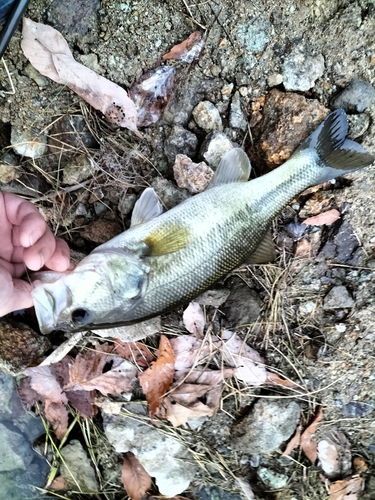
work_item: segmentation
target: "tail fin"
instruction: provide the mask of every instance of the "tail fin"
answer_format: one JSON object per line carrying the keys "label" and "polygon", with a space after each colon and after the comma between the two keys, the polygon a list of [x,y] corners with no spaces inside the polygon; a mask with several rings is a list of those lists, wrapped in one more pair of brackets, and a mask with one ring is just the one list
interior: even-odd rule
{"label": "tail fin", "polygon": [[346,139],[348,128],[346,114],[343,109],[339,109],[329,114],[316,130],[306,139],[302,142],[297,151],[309,149],[314,149],[317,153],[322,164],[322,172],[318,182],[324,182],[339,176],[372,164],[375,160],[375,156],[367,152],[356,142]]}

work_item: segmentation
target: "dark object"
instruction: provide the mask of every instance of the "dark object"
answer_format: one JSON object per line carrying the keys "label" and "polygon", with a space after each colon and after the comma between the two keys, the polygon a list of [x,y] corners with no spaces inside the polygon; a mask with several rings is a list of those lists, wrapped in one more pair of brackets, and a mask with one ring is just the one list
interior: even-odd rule
{"label": "dark object", "polygon": [[4,25],[0,34],[0,58],[2,57],[9,42],[30,0],[0,0],[0,23],[4,21],[7,16],[7,19]]}

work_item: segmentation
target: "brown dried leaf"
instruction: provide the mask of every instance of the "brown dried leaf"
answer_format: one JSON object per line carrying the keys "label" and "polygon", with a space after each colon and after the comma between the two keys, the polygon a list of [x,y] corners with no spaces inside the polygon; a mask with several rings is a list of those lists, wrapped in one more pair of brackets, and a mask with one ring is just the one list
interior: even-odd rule
{"label": "brown dried leaf", "polygon": [[156,361],[152,363],[150,367],[146,371],[139,375],[139,381],[146,398],[149,405],[151,418],[154,416],[162,401],[163,397],[170,387],[172,383],[175,369],[174,367],[175,359],[173,350],[168,338],[163,335],[160,336],[159,355]]}
{"label": "brown dried leaf", "polygon": [[114,339],[115,343],[115,350],[117,354],[127,360],[131,361],[141,367],[148,367],[155,359],[154,354],[149,350],[147,346],[140,342],[124,342],[119,339]]}
{"label": "brown dried leaf", "polygon": [[37,393],[40,400],[43,401],[48,399],[50,402],[66,404],[68,401],[66,396],[57,380],[55,378],[51,371],[51,366],[36,366],[38,367],[27,368],[23,373],[30,378],[30,384],[32,389]]}
{"label": "brown dried leaf", "polygon": [[24,18],[23,25],[23,39],[21,43],[22,50],[30,62],[40,73],[56,82],[67,86],[95,108],[101,111],[109,121],[121,127],[126,127],[142,138],[137,128],[137,111],[134,103],[127,95],[126,91],[121,87],[91,70],[75,60],[66,42],[61,33],[49,26]]}
{"label": "brown dried leaf", "polygon": [[329,225],[339,219],[341,215],[339,211],[335,209],[332,209],[327,211],[313,217],[308,218],[303,221],[304,224],[309,225],[314,225],[318,226],[323,225]]}
{"label": "brown dried leaf", "polygon": [[302,434],[301,439],[301,447],[308,459],[313,463],[315,463],[317,459],[317,441],[315,440],[315,436],[317,429],[318,423],[322,420],[323,416],[323,411],[321,406],[319,406],[313,420],[309,426],[305,430]]}
{"label": "brown dried leaf", "polygon": [[264,365],[264,361],[257,351],[253,349],[249,346],[236,334],[225,329],[222,333],[222,338],[224,341],[222,351],[224,361],[229,365],[237,368],[235,375],[238,379],[249,385],[253,385],[257,386],[265,383],[267,379],[267,372]]}
{"label": "brown dried leaf", "polygon": [[183,313],[183,322],[185,327],[190,333],[194,335],[198,338],[202,338],[204,329],[205,321],[203,311],[201,307],[198,303],[194,302],[190,302],[189,306],[185,310]]}
{"label": "brown dried leaf", "polygon": [[170,340],[175,356],[175,368],[177,371],[188,369],[193,366],[205,363],[222,344],[220,340],[213,336],[209,336],[204,340],[198,339],[194,336],[190,335],[181,335]]}
{"label": "brown dried leaf", "polygon": [[277,385],[289,388],[294,388],[298,387],[295,383],[289,380],[285,379],[283,379],[276,374],[271,372],[267,372],[267,383],[271,383],[273,385]]}
{"label": "brown dried leaf", "polygon": [[138,112],[137,126],[141,127],[147,127],[157,122],[166,108],[172,94],[176,70],[171,66],[161,66],[147,72],[138,79],[129,91],[129,96],[134,102]]}
{"label": "brown dried leaf", "polygon": [[290,456],[291,452],[295,449],[299,447],[301,443],[301,437],[302,429],[301,425],[298,425],[297,429],[294,435],[290,440],[287,445],[285,450],[282,454],[282,456]]}
{"label": "brown dried leaf", "polygon": [[59,490],[64,490],[68,488],[68,485],[67,481],[61,476],[57,476],[48,487],[49,489],[58,491]]}
{"label": "brown dried leaf", "polygon": [[191,63],[195,58],[199,57],[204,45],[204,41],[202,35],[199,31],[195,31],[185,40],[179,44],[174,46],[169,53],[162,56],[163,60],[173,59],[182,61],[187,63]]}
{"label": "brown dried leaf", "polygon": [[51,402],[50,400],[46,400],[44,407],[44,413],[46,418],[51,424],[56,436],[59,440],[63,439],[68,429],[68,411],[66,406],[62,403]]}
{"label": "brown dried leaf", "polygon": [[361,492],[363,488],[363,480],[361,477],[357,477],[353,476],[355,477],[348,478],[331,483],[329,491],[329,500],[358,500]]}
{"label": "brown dried leaf", "polygon": [[151,487],[152,482],[150,476],[132,452],[128,452],[124,454],[124,461],[123,463],[121,477],[123,485],[129,497],[133,500],[140,500],[147,492]]}
{"label": "brown dried leaf", "polygon": [[174,427],[186,424],[189,418],[196,418],[204,416],[213,416],[216,412],[215,408],[211,408],[201,402],[197,400],[196,402],[191,404],[187,406],[182,405],[174,400],[169,394],[163,401],[164,410],[161,416],[171,422]]}

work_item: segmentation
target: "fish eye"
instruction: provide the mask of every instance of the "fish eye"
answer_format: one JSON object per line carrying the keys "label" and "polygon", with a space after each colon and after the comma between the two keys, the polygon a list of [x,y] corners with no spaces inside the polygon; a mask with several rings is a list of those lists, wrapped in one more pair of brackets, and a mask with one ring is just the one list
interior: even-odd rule
{"label": "fish eye", "polygon": [[73,322],[76,326],[83,326],[87,324],[90,321],[91,315],[90,311],[84,308],[78,308],[74,310],[73,310],[71,314],[71,318]]}

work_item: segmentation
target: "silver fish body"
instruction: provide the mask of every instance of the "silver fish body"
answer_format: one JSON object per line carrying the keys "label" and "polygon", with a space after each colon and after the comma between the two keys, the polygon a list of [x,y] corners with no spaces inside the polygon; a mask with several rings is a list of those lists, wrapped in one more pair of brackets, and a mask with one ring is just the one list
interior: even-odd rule
{"label": "silver fish body", "polygon": [[345,140],[347,131],[346,115],[341,109],[329,115],[313,134],[305,140],[289,160],[277,169],[257,179],[247,182],[250,165],[244,152],[237,148],[225,154],[210,188],[187,200],[164,214],[160,214],[160,205],[151,189],[145,191],[134,210],[131,228],[97,248],[69,273],[49,273],[36,282],[33,294],[35,307],[41,331],[46,334],[55,329],[70,331],[93,328],[94,329],[136,322],[169,310],[194,298],[230,271],[245,262],[260,262],[272,259],[273,251],[269,237],[269,228],[274,217],[289,201],[306,188],[370,164],[375,158],[353,141]]}

